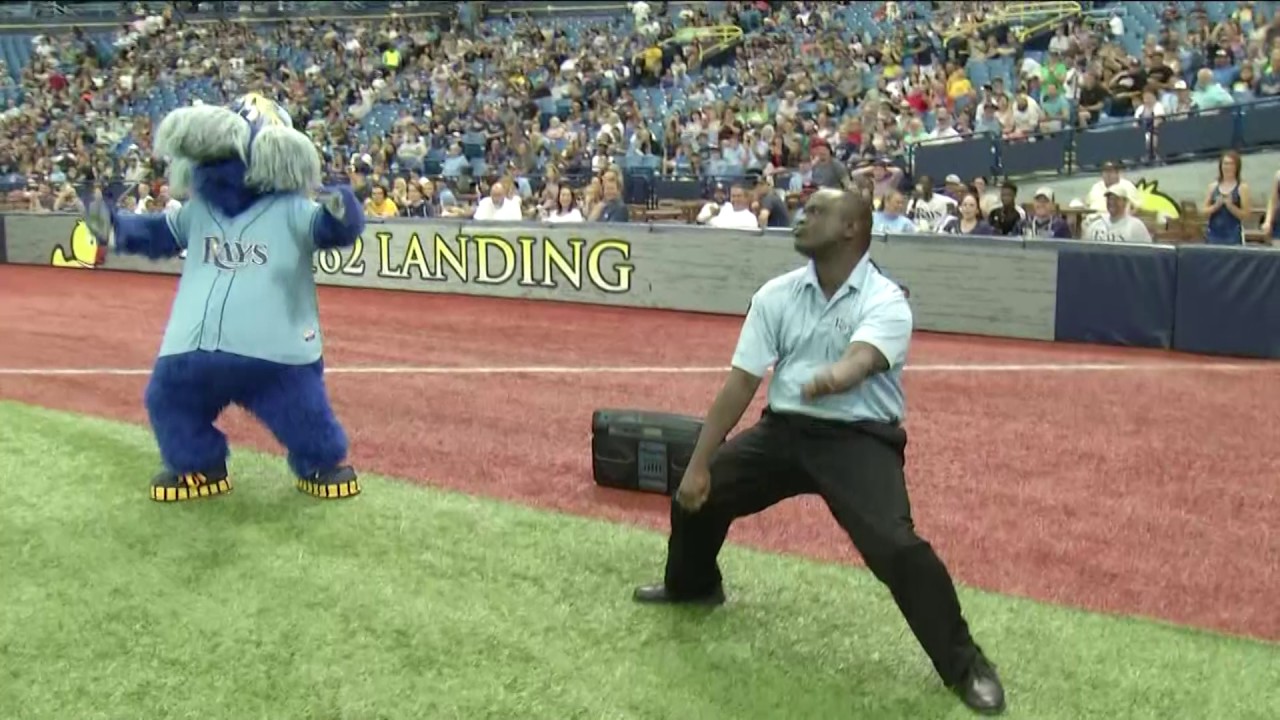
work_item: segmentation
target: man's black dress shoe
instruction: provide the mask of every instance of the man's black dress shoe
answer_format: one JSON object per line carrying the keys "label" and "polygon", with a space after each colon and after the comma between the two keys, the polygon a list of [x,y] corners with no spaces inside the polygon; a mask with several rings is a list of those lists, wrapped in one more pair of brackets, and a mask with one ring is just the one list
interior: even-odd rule
{"label": "man's black dress shoe", "polygon": [[725,603],[725,596],[722,587],[717,587],[712,593],[693,596],[674,595],[669,593],[665,585],[660,584],[637,587],[633,597],[637,602],[655,604],[719,605]]}
{"label": "man's black dress shoe", "polygon": [[1005,693],[994,665],[979,653],[961,681],[951,688],[970,709],[985,715],[999,715],[1005,711]]}

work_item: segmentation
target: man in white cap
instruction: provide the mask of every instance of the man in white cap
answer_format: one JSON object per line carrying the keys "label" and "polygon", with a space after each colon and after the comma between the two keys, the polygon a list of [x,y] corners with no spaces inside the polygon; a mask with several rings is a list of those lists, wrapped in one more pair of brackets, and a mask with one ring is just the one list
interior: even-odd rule
{"label": "man in white cap", "polygon": [[1118,183],[1107,190],[1105,197],[1109,214],[1097,216],[1085,227],[1084,240],[1102,242],[1152,243],[1153,239],[1146,225],[1138,218],[1131,214],[1131,208],[1136,195],[1125,185]]}
{"label": "man in white cap", "polygon": [[968,189],[958,174],[948,174],[944,180],[944,193],[954,201],[958,203]]}
{"label": "man in white cap", "polygon": [[1046,187],[1039,187],[1034,194],[1033,212],[1019,221],[1014,234],[1027,238],[1050,239],[1071,239],[1071,231],[1066,219],[1057,212],[1053,189]]}
{"label": "man in white cap", "polygon": [[1136,188],[1132,182],[1122,177],[1119,166],[1114,161],[1107,161],[1102,166],[1102,178],[1091,187],[1086,197],[1085,203],[1089,210],[1101,214],[1106,213],[1108,207],[1106,197],[1109,190],[1118,185],[1123,185],[1126,189],[1136,192]]}

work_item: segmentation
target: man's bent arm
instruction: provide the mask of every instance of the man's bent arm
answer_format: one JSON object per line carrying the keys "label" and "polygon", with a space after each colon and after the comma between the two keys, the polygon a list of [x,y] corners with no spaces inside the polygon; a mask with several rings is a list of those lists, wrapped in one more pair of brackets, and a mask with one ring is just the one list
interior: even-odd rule
{"label": "man's bent arm", "polygon": [[841,393],[856,387],[871,376],[902,365],[905,361],[913,325],[913,318],[910,307],[901,292],[895,288],[891,292],[868,301],[869,307],[866,315],[856,329],[841,358],[833,364],[830,370],[834,392]]}
{"label": "man's bent arm", "polygon": [[856,387],[868,378],[889,369],[890,363],[878,348],[866,342],[852,342],[840,359],[833,366],[831,370],[836,393],[843,393]]}
{"label": "man's bent arm", "polygon": [[705,419],[690,462],[691,466],[709,467],[711,459],[732,429],[736,427],[754,397],[762,379],[738,368],[733,367],[711,406]]}

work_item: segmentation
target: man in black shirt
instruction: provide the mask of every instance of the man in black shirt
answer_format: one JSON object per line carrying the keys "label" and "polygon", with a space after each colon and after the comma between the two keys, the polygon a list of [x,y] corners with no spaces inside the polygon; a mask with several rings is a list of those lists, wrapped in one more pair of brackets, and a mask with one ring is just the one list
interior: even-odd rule
{"label": "man in black shirt", "polygon": [[791,226],[790,214],[786,203],[773,186],[766,182],[761,182],[755,187],[756,201],[756,210],[761,227],[780,228],[786,228]]}
{"label": "man in black shirt", "polygon": [[1149,55],[1146,73],[1146,81],[1143,91],[1150,90],[1156,93],[1157,97],[1170,90],[1174,77],[1173,71],[1164,62],[1163,48],[1157,48]]}
{"label": "man in black shirt", "polygon": [[1014,183],[1007,181],[1001,186],[1000,194],[1001,206],[991,211],[988,219],[989,223],[999,235],[1013,235],[1023,217],[1016,203],[1017,187]]}
{"label": "man in black shirt", "polygon": [[1083,75],[1078,98],[1078,114],[1080,123],[1085,126],[1095,126],[1102,115],[1109,93],[1097,80],[1093,73],[1089,72]]}
{"label": "man in black shirt", "polygon": [[1108,114],[1113,117],[1127,118],[1133,116],[1135,112],[1135,103],[1140,99],[1146,83],[1146,74],[1137,58],[1130,58],[1126,69],[1119,72],[1111,79],[1110,90],[1112,94],[1112,103]]}

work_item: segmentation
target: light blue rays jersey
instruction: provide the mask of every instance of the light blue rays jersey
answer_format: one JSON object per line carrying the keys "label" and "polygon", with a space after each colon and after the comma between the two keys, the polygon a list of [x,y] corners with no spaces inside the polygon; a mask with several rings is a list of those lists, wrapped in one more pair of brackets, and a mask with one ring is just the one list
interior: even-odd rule
{"label": "light blue rays jersey", "polygon": [[[912,311],[900,287],[880,273],[866,254],[830,300],[823,295],[813,263],[767,282],[754,296],[731,363],[734,367],[761,378],[772,364],[775,372],[768,388],[768,404],[773,410],[841,421],[874,421],[894,423],[905,421],[905,401],[900,377],[906,358],[913,326]],[[807,400],[803,397],[803,388],[820,372],[839,360],[853,342],[864,342],[876,348],[889,361],[889,371],[874,375],[848,392]]]}
{"label": "light blue rays jersey", "polygon": [[316,287],[312,267],[314,248],[312,227],[321,206],[300,194],[266,196],[236,217],[228,218],[197,197],[166,215],[170,230],[187,252],[183,270],[160,352],[161,357],[198,350],[219,351],[291,365],[302,365],[317,361],[323,355]]}

